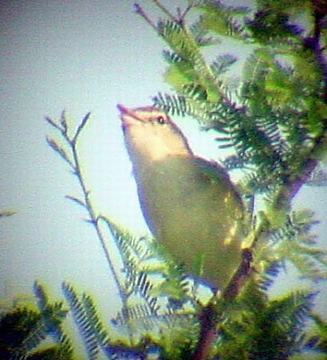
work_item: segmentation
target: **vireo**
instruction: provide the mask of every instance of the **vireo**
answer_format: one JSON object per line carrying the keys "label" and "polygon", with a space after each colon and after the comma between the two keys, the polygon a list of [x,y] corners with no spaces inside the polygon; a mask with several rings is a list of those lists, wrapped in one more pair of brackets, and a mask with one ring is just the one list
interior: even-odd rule
{"label": "vireo", "polygon": [[142,107],[130,109],[122,105],[117,105],[121,115],[123,132],[129,156],[133,166],[133,171],[137,186],[139,200],[143,214],[150,230],[156,238],[178,262],[184,264],[186,270],[191,273],[195,263],[201,259],[202,267],[202,273],[198,274],[214,286],[221,288],[225,286],[240,263],[241,257],[241,243],[244,232],[244,208],[240,195],[236,190],[225,170],[215,162],[206,160],[193,154],[184,135],[167,114],[153,107]]}

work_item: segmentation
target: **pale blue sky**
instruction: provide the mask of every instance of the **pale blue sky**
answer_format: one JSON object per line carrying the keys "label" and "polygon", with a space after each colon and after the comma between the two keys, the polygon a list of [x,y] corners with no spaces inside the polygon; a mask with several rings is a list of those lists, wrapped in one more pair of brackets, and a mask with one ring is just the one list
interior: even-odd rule
{"label": "pale blue sky", "polygon": [[[14,216],[0,220],[0,292],[2,298],[10,298],[19,293],[31,293],[33,281],[37,279],[47,285],[51,293],[62,297],[60,285],[63,280],[70,281],[80,289],[96,296],[102,311],[113,315],[118,306],[117,295],[100,245],[91,226],[81,220],[87,216],[83,210],[64,198],[66,194],[78,196],[80,191],[76,179],[70,174],[66,165],[46,144],[44,135],[52,133],[43,119],[46,114],[55,120],[65,108],[71,125],[77,124],[87,111],[92,111],[92,118],[83,136],[80,150],[85,174],[95,207],[103,214],[108,215],[134,233],[144,234],[147,230],[139,209],[133,177],[123,142],[116,106],[119,102],[129,106],[139,106],[151,104],[151,96],[170,89],[161,81],[164,69],[161,54],[163,44],[149,26],[133,13],[133,1],[88,0],[74,1],[44,1],[14,1],[2,2],[1,12],[0,65],[1,73],[0,92],[2,107],[0,122],[0,160],[1,164],[0,185],[1,192],[0,209],[10,209],[18,213]],[[199,134],[184,119],[181,124],[195,152],[208,158],[219,158],[216,144],[210,134]],[[317,213],[317,219],[326,220],[326,192],[324,188],[305,188],[296,200],[297,206],[313,208]],[[141,1],[155,19],[158,14],[150,1]],[[288,278],[282,283],[289,288],[296,284]],[[169,4],[183,5],[186,1],[162,1]],[[322,234],[322,228],[325,224],[317,227]],[[320,296],[320,309],[324,307]]]}

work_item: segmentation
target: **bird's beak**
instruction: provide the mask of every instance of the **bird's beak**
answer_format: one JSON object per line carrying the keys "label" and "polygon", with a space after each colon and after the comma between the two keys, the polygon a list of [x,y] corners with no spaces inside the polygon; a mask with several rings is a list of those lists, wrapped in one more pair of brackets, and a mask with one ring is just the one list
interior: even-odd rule
{"label": "bird's beak", "polygon": [[117,107],[121,114],[121,119],[124,126],[129,125],[135,122],[135,120],[144,122],[144,120],[138,116],[136,112],[132,109],[128,108],[123,105],[119,104],[117,104]]}
{"label": "bird's beak", "polygon": [[125,114],[127,114],[131,112],[132,111],[123,105],[119,104],[117,104],[117,107],[119,111],[120,111],[122,115]]}

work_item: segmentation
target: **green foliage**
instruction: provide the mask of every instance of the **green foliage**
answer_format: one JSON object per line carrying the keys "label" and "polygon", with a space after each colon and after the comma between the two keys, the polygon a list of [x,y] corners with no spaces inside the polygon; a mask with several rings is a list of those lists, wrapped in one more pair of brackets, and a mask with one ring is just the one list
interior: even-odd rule
{"label": "green foliage", "polygon": [[[71,344],[69,340],[62,330],[61,325],[67,313],[63,306],[62,302],[49,303],[43,288],[39,284],[35,284],[35,293],[38,299],[38,308],[35,304],[29,305],[17,305],[8,311],[4,311],[0,317],[0,355],[1,359],[40,359],[67,360],[72,359],[73,352]],[[51,336],[53,344],[40,348],[44,341]]]}
{"label": "green foliage", "polygon": [[[161,353],[165,354],[165,359],[183,359],[186,351],[190,352],[189,346],[185,345],[185,336],[194,341],[188,340],[195,346],[198,333],[198,327],[192,316],[181,316],[179,319],[176,314],[167,312],[165,314],[155,313],[145,306],[138,303],[127,307],[118,313],[116,317],[112,319],[110,327],[101,319],[93,299],[87,294],[78,294],[72,285],[64,283],[63,290],[70,307],[75,322],[85,347],[88,359],[97,360],[101,354],[109,359],[118,359],[122,357],[125,359],[144,359],[146,355],[155,349],[161,349]],[[181,347],[176,348],[174,341],[180,342],[185,348],[183,351]],[[139,290],[142,291],[143,284],[139,285]],[[171,331],[166,331],[168,327]]]}
{"label": "green foliage", "polygon": [[[155,105],[173,114],[190,115],[205,123],[205,128],[214,130],[221,134],[217,138],[222,147],[232,147],[236,152],[234,159],[241,168],[246,169],[244,191],[249,193],[278,191],[279,186],[288,182],[289,178],[300,175],[311,152],[324,136],[327,106],[323,98],[324,91],[323,72],[316,52],[306,46],[299,26],[290,20],[290,16],[299,11],[298,1],[290,1],[281,6],[269,1],[259,2],[257,9],[250,17],[244,16],[250,13],[248,9],[228,7],[217,1],[203,1],[194,5],[194,9],[202,13],[198,25],[205,34],[210,33],[235,39],[242,39],[247,43],[250,39],[258,44],[246,61],[238,94],[234,94],[232,99],[230,92],[220,77],[237,59],[231,55],[225,54],[211,64],[206,61],[201,49],[184,23],[178,24],[170,21],[166,23],[159,22],[158,31],[170,48],[169,57],[165,57],[169,64],[165,80],[176,89],[177,95],[160,94],[154,98]],[[310,11],[310,4],[306,1],[305,5]]]}
{"label": "green foliage", "polygon": [[278,229],[271,229],[267,235],[266,242],[259,243],[256,252],[256,265],[258,269],[266,262],[269,264],[277,261],[281,263],[288,261],[292,263],[298,270],[302,276],[310,279],[316,281],[327,278],[327,266],[326,253],[316,246],[316,237],[312,232],[312,227],[318,223],[314,218],[312,212],[307,210],[293,212],[287,216],[284,223],[282,223]]}
{"label": "green foliage", "polygon": [[[239,185],[244,197],[260,197],[263,201],[261,214],[255,214],[257,221],[246,242],[252,248],[254,257],[253,264],[259,274],[252,278],[251,292],[241,295],[237,301],[239,314],[231,309],[230,316],[223,326],[221,336],[216,345],[218,355],[224,359],[286,359],[304,347],[302,328],[309,314],[313,298],[309,293],[291,293],[280,299],[270,300],[265,293],[286,261],[294,264],[303,277],[316,281],[326,278],[326,253],[316,246],[316,239],[311,229],[317,222],[310,210],[291,211],[291,202],[303,184],[324,186],[324,169],[317,172],[319,161],[326,149],[326,117],[327,61],[323,52],[326,45],[323,4],[316,2],[292,0],[285,2],[258,0],[254,8],[230,7],[219,1],[204,0],[191,2],[186,12],[182,12],[176,17],[166,10],[169,20],[160,20],[156,29],[169,48],[164,51],[164,57],[168,65],[164,80],[175,90],[173,94],[159,94],[154,97],[154,105],[173,115],[191,116],[197,119],[204,129],[216,131],[219,147],[231,149],[231,154],[221,161],[228,170],[243,170]],[[212,63],[206,55],[198,34],[210,37],[210,45],[231,41],[251,54],[246,58],[242,71],[242,78],[236,91],[232,93],[230,83],[231,68],[238,60],[234,54],[219,54]],[[200,15],[193,26],[186,21],[186,14],[191,11]],[[194,25],[198,33],[191,33]],[[244,306],[248,301],[253,308]],[[306,19],[300,23],[301,16]]]}
{"label": "green foliage", "polygon": [[[39,332],[35,330],[40,322],[41,316],[37,312],[26,309],[18,309],[14,311],[9,313],[1,318],[1,324],[0,328],[1,330],[3,347],[1,356],[4,358],[9,358],[9,354],[16,352],[19,347],[23,347],[22,351],[26,352],[34,347],[42,340],[43,340],[39,329]],[[32,338],[29,345],[25,347],[23,344],[29,337]]]}
{"label": "green foliage", "polygon": [[210,68],[208,68],[200,51],[201,44],[199,46],[199,39],[193,37],[191,32],[186,30],[183,26],[171,21],[163,21],[158,23],[158,30],[160,34],[167,42],[176,55],[169,58],[170,65],[165,75],[165,78],[167,82],[182,91],[185,85],[192,84],[205,88],[208,101],[218,101],[219,95],[216,90],[216,86]]}
{"label": "green foliage", "polygon": [[307,0],[289,0],[282,2],[284,3],[273,1],[275,0],[257,0],[257,4],[259,9],[266,8],[268,8],[275,11],[292,11],[296,13],[301,12],[305,9],[311,7],[311,2]]}
{"label": "green foliage", "polygon": [[[252,215],[254,221],[245,241],[253,258],[250,269],[243,284],[243,273],[232,284],[236,289],[234,295],[228,297],[224,291],[211,299],[216,329],[219,336],[213,341],[209,359],[287,359],[308,350],[326,354],[326,324],[311,313],[315,295],[310,290],[289,292],[278,298],[270,298],[269,288],[286,262],[293,262],[303,277],[316,281],[326,278],[326,254],[316,246],[316,239],[311,229],[317,222],[310,210],[292,211],[292,200],[305,183],[324,185],[324,177],[315,180],[315,172],[326,148],[326,86],[327,63],[322,49],[326,46],[326,34],[320,10],[309,1],[290,0],[286,2],[258,0],[254,9],[226,6],[222,2],[210,0],[188,1],[188,8],[174,17],[158,0],[153,1],[167,17],[154,24],[140,6],[136,4],[136,10],[169,46],[163,53],[167,66],[164,78],[174,91],[171,95],[159,93],[154,99],[154,105],[173,115],[188,115],[197,119],[204,129],[216,132],[218,146],[231,149],[231,154],[221,161],[228,170],[242,170],[239,187],[244,198],[262,199],[262,207]],[[64,144],[49,138],[48,143],[72,169],[82,189],[83,199],[67,196],[72,201],[85,209],[100,241],[119,292],[122,308],[112,320],[110,328],[103,325],[92,299],[83,293],[80,297],[71,285],[63,284],[64,292],[81,335],[89,358],[97,359],[100,353],[112,359],[121,358],[145,359],[154,348],[159,359],[192,359],[195,350],[210,340],[202,338],[204,327],[202,318],[198,321],[197,314],[206,309],[199,283],[187,277],[180,266],[176,266],[165,252],[150,239],[136,238],[94,210],[84,181],[77,149],[79,136],[90,118],[88,113],[71,137],[64,112],[57,123],[47,117],[48,123],[59,132]],[[236,91],[231,91],[230,80],[232,67],[239,61],[236,55],[219,52],[212,61],[207,58],[207,47],[229,41],[236,43],[250,54],[245,61],[240,82]],[[117,267],[107,247],[104,231],[108,232],[121,257],[121,266]],[[309,336],[306,328],[308,319],[314,319],[316,329]],[[192,25],[186,21],[186,15],[191,11],[199,16]],[[296,21],[303,12],[307,17],[305,28]]]}
{"label": "green foliage", "polygon": [[305,346],[309,349],[314,349],[322,353],[327,353],[327,322],[317,315],[312,314],[311,317],[312,318],[314,322],[314,326],[309,338]]}
{"label": "green foliage", "polygon": [[[90,115],[85,116],[72,137],[64,112],[58,123],[47,117],[47,122],[59,132],[63,145],[57,140],[47,138],[48,144],[70,167],[77,178],[82,189],[82,199],[71,196],[66,197],[82,208],[88,213],[88,220],[94,227],[102,246],[110,268],[114,276],[122,302],[122,308],[112,320],[110,330],[105,326],[99,316],[92,299],[86,294],[78,295],[76,291],[71,285],[64,283],[63,290],[87,353],[89,359],[96,360],[102,354],[111,359],[120,358],[142,359],[149,350],[143,345],[149,341],[151,346],[161,347],[162,332],[168,332],[168,329],[178,328],[177,337],[181,327],[188,329],[195,322],[194,313],[197,299],[191,295],[190,283],[180,269],[168,257],[165,250],[149,238],[136,238],[106,217],[96,214],[89,197],[89,192],[86,187],[81,169],[77,146],[81,131],[87,123]],[[107,234],[111,238],[121,256],[119,270],[108,249],[107,242]],[[174,333],[170,330],[171,339]],[[168,354],[174,350],[167,350]]]}
{"label": "green foliage", "polygon": [[226,320],[221,329],[221,337],[216,345],[217,355],[223,359],[287,359],[293,354],[301,350],[303,346],[302,337],[302,329],[310,312],[313,301],[313,295],[302,292],[292,293],[279,299],[268,300],[267,296],[257,288],[254,283],[249,282],[241,294],[234,307],[230,312],[230,318]]}
{"label": "green foliage", "polygon": [[70,284],[64,283],[62,285],[64,294],[69,304],[73,317],[78,329],[87,353],[88,359],[93,360],[98,359],[100,351],[106,352],[106,348],[110,343],[110,339],[109,332],[103,324],[99,316],[93,300],[89,295],[83,294],[79,296],[74,288]]}
{"label": "green foliage", "polygon": [[201,23],[202,27],[208,31],[211,31],[220,35],[227,36],[231,36],[238,39],[245,39],[246,37],[242,24],[237,17],[241,15],[245,15],[250,11],[245,7],[235,7],[223,5],[221,2],[215,1],[205,1],[197,8],[202,12]]}

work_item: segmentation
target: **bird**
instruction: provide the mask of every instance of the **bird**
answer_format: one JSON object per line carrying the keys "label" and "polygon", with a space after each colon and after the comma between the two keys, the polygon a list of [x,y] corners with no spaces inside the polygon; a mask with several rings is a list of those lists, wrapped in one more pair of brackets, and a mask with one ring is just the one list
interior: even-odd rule
{"label": "bird", "polygon": [[[191,149],[185,136],[179,128],[165,112],[152,106],[146,106],[134,108],[128,108],[118,103],[125,145],[131,162],[141,209],[148,228],[156,239],[177,263],[181,264],[187,273],[201,279],[213,289],[221,289],[226,287],[241,261],[242,243],[245,232],[245,208],[238,190],[230,179],[226,170],[215,161],[205,159],[194,154]],[[194,274],[195,265],[200,263],[200,274]]]}

